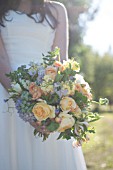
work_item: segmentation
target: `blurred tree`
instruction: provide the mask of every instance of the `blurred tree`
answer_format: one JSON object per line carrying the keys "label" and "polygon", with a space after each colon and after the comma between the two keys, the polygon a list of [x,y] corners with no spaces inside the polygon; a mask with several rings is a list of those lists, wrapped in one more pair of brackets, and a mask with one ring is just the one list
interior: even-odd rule
{"label": "blurred tree", "polygon": [[94,59],[96,59],[95,66],[94,82],[92,87],[95,92],[95,97],[96,99],[100,97],[107,97],[112,105],[113,103],[113,56],[109,54],[106,53],[103,57],[98,57]]}
{"label": "blurred tree", "polygon": [[84,76],[85,80],[91,84],[94,82],[94,78],[95,64],[94,66],[95,60],[95,55],[98,55],[94,53],[93,54],[91,47],[89,46],[87,46],[83,44],[76,47],[76,51],[75,55],[76,53],[75,57],[76,55],[75,60],[76,58],[79,63],[80,63],[81,71],[82,75]]}
{"label": "blurred tree", "polygon": [[[60,2],[64,3],[65,7],[66,6],[68,14],[69,22],[69,56],[74,56],[76,50],[76,46],[80,45],[82,42],[82,38],[84,34],[83,33],[85,32],[86,24],[87,21],[93,19],[95,14],[98,10],[97,11],[98,7],[97,6],[91,10],[88,10],[91,8],[92,4],[92,1],[94,0],[57,0]],[[83,14],[84,17],[79,17]],[[74,47],[74,51],[73,49]]]}
{"label": "blurred tree", "polygon": [[113,105],[113,55],[107,53],[103,56],[100,57],[98,53],[94,53],[91,48],[90,46],[87,46],[83,44],[82,45],[76,46],[75,59],[80,63],[81,69],[81,73],[84,77],[86,81],[90,84],[90,88],[91,87],[93,91],[92,90],[95,99],[97,100],[101,97],[103,98],[105,97],[109,99],[111,105],[112,103]]}

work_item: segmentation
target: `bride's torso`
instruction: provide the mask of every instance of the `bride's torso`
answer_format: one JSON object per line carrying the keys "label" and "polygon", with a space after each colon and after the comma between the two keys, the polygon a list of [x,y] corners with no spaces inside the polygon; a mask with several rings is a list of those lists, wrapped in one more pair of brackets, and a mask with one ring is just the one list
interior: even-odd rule
{"label": "bride's torso", "polygon": [[6,17],[8,21],[4,21],[4,23],[5,27],[1,27],[1,33],[5,47],[9,57],[12,69],[16,69],[19,66],[25,64],[29,64],[30,61],[38,62],[42,62],[42,53],[45,54],[49,51],[50,51],[53,43],[55,33],[55,29],[54,31],[47,22],[48,21],[44,20],[43,23],[38,23],[40,15],[38,14],[33,14],[32,17],[34,17],[36,21],[35,21],[26,15],[26,14],[13,11],[14,10],[10,10],[8,13],[7,17]]}

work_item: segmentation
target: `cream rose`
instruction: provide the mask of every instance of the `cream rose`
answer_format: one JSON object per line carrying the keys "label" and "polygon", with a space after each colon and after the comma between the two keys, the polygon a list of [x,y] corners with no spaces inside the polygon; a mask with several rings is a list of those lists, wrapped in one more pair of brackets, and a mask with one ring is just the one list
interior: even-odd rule
{"label": "cream rose", "polygon": [[55,107],[45,104],[47,103],[41,102],[39,103],[38,103],[33,107],[32,111],[35,117],[38,121],[46,120],[48,118],[54,118],[55,116]]}
{"label": "cream rose", "polygon": [[45,73],[47,76],[48,74],[50,78],[54,80],[57,74],[57,68],[52,66],[48,66],[45,71]]}
{"label": "cream rose", "polygon": [[71,109],[75,109],[76,107],[76,102],[74,101],[75,100],[70,97],[63,97],[61,101],[60,100],[60,104],[62,111],[70,111]]}
{"label": "cream rose", "polygon": [[59,117],[61,118],[61,122],[59,127],[57,131],[59,132],[63,132],[67,129],[71,128],[74,124],[75,122],[74,118],[72,117],[73,116],[66,113],[62,113],[64,112],[60,113]]}

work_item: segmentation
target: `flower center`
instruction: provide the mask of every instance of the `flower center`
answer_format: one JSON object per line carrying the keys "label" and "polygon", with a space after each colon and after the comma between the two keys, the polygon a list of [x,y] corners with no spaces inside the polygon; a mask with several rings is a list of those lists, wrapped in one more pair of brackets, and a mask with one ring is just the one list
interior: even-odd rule
{"label": "flower center", "polygon": [[37,111],[37,115],[41,117],[45,112],[43,108],[39,106]]}

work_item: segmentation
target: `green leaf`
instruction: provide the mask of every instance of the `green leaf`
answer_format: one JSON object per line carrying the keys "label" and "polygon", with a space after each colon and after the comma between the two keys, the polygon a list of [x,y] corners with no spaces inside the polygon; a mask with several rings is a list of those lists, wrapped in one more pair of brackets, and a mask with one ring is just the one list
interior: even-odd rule
{"label": "green leaf", "polygon": [[59,125],[59,124],[55,122],[51,122],[47,127],[48,130],[52,132],[58,129]]}
{"label": "green leaf", "polygon": [[64,134],[65,133],[61,132],[57,139],[58,140],[62,138]]}
{"label": "green leaf", "polygon": [[64,75],[58,74],[55,79],[55,82],[61,82],[62,78],[63,80]]}
{"label": "green leaf", "polygon": [[109,100],[106,98],[100,98],[99,101],[100,106],[101,105],[105,105],[109,104]]}
{"label": "green leaf", "polygon": [[35,128],[34,132],[34,136],[36,136],[38,132],[37,131]]}
{"label": "green leaf", "polygon": [[59,56],[60,54],[60,49],[59,48],[55,48],[55,50],[51,52],[48,52],[49,55],[44,56],[43,54],[44,57],[43,58],[45,64],[48,65],[52,65],[55,61],[55,57]]}

